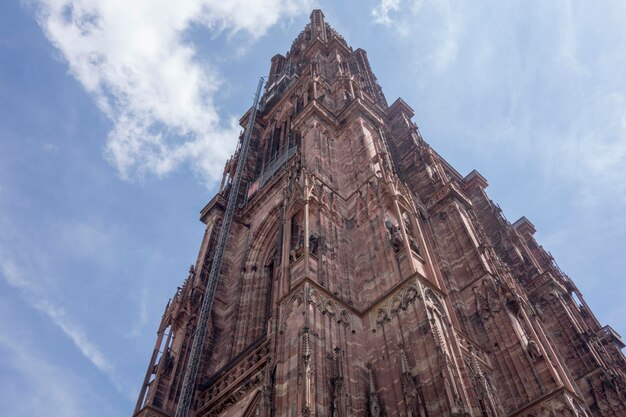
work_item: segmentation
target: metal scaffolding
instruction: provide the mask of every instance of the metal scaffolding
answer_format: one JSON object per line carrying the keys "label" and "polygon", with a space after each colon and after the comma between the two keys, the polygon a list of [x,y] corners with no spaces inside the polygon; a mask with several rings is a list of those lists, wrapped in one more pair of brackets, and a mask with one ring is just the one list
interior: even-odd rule
{"label": "metal scaffolding", "polygon": [[217,244],[215,248],[214,257],[198,322],[195,332],[189,360],[187,364],[181,394],[174,417],[187,417],[193,398],[202,351],[208,328],[208,323],[213,304],[223,257],[228,240],[229,232],[237,202],[241,180],[258,108],[260,95],[264,80],[261,78],[258,84],[243,140],[239,153],[235,177],[232,183]]}

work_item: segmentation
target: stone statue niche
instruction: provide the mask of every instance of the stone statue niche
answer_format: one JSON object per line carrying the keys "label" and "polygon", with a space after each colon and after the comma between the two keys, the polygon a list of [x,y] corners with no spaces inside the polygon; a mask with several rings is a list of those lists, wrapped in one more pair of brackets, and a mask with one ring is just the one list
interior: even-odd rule
{"label": "stone statue niche", "polygon": [[321,237],[319,233],[314,231],[310,233],[309,238],[309,250],[311,254],[316,255],[317,255],[318,250]]}
{"label": "stone statue niche", "polygon": [[290,260],[294,261],[299,258],[302,254],[304,249],[304,231],[302,215],[302,211],[300,210],[291,217],[290,228]]}
{"label": "stone statue niche", "polygon": [[403,242],[402,235],[399,228],[396,224],[391,218],[387,217],[384,222],[386,227],[389,234],[389,240],[395,252],[397,252],[401,250],[403,246]]}
{"label": "stone statue niche", "polygon": [[404,221],[405,229],[406,234],[408,238],[410,247],[412,251],[419,255],[420,255],[419,245],[418,245],[417,241],[414,236],[413,229],[413,225],[407,212],[406,211],[401,213]]}
{"label": "stone statue niche", "polygon": [[[385,226],[389,234],[389,240],[395,252],[397,252],[401,250],[403,246],[403,237],[400,228],[400,223],[388,214],[385,217]],[[402,216],[406,235],[408,239],[411,250],[418,255],[420,255],[420,249],[416,239],[415,239],[411,220],[407,212],[402,212]]]}

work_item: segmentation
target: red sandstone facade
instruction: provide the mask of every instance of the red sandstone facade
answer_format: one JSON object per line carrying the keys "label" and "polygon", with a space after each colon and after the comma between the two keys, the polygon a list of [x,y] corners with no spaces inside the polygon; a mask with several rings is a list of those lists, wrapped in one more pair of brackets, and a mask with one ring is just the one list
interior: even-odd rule
{"label": "red sandstone facade", "polygon": [[[199,417],[392,416],[428,417],[451,416],[568,416],[611,417],[626,416],[626,366],[620,336],[597,321],[572,281],[557,266],[551,256],[533,239],[534,226],[524,217],[511,225],[485,193],[487,182],[476,170],[463,177],[424,141],[412,120],[413,110],[400,98],[389,106],[361,48],[354,50],[327,24],[321,11],[316,10],[286,56],[274,55],[245,167],[245,182],[224,259],[190,415]],[[158,337],[134,415],[138,417],[173,416],[178,399],[217,235],[239,152],[227,162],[221,190],[200,213],[207,227],[196,264],[165,310]],[[244,126],[250,111],[241,119]]]}

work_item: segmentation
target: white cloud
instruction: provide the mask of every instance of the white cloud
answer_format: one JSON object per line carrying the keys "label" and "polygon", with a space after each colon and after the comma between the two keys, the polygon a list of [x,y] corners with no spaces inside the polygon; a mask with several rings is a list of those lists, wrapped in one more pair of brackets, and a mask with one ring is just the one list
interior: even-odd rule
{"label": "white cloud", "polygon": [[130,2],[119,0],[39,0],[38,20],[47,37],[61,52],[68,63],[71,72],[93,96],[101,110],[105,112],[114,125],[107,138],[106,156],[125,178],[148,173],[164,175],[184,163],[189,163],[207,180],[214,180],[219,176],[223,162],[234,147],[239,129],[233,119],[224,124],[213,98],[221,83],[221,75],[217,69],[196,59],[196,47],[183,38],[191,25],[204,27],[214,32],[247,33],[253,38],[259,37],[280,18],[309,10],[308,3],[294,0],[271,0],[257,1],[235,0],[224,1],[214,0],[141,0]]}
{"label": "white cloud", "polygon": [[393,24],[395,20],[391,15],[394,13],[399,11],[401,3],[401,0],[381,0],[379,6],[372,10],[372,14],[375,22],[380,24],[389,25]]}

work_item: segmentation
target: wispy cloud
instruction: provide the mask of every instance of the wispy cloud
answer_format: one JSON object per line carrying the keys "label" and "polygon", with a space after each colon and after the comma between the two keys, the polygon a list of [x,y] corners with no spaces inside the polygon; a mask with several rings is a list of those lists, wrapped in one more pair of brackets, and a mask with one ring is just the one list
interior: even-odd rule
{"label": "wispy cloud", "polygon": [[91,342],[79,327],[68,318],[64,310],[45,300],[34,303],[34,307],[46,314],[56,326],[58,326],[70,339],[85,358],[86,358],[97,368],[104,373],[113,378],[114,376],[114,369],[95,344]]}
{"label": "wispy cloud", "polygon": [[[6,398],[8,402],[2,407],[6,410],[27,410],[29,414],[38,414],[43,415],[48,414],[52,409],[56,414],[71,417],[81,417],[85,415],[85,410],[74,388],[68,385],[66,376],[47,361],[41,358],[38,354],[22,344],[19,338],[11,338],[9,341],[4,334],[0,336],[0,347],[4,355],[8,355],[10,367],[7,371],[16,372],[18,378],[14,377],[11,386],[6,388],[19,390],[12,399]],[[12,401],[18,399],[18,403]]]}
{"label": "wispy cloud", "polygon": [[0,256],[0,272],[7,284],[20,291],[24,299],[28,302],[30,306],[45,314],[72,342],[81,354],[87,359],[98,369],[110,378],[111,381],[117,386],[115,371],[113,367],[95,344],[89,340],[80,327],[70,318],[66,314],[63,308],[56,306],[46,298],[34,281],[25,276],[21,268],[5,256]]}
{"label": "wispy cloud", "polygon": [[599,7],[563,0],[530,8],[523,2],[487,3],[469,6],[444,0],[381,0],[372,11],[374,21],[407,35],[399,40],[406,42],[407,53],[413,57],[420,100],[428,101],[427,116],[449,126],[449,132],[464,138],[458,145],[493,153],[495,149],[512,151],[519,162],[537,167],[546,180],[577,182],[582,204],[602,203],[601,194],[611,190],[622,206],[626,206],[626,111],[626,56],[621,52],[626,45],[626,30],[616,17],[626,12],[623,2],[609,2]]}
{"label": "wispy cloud", "polygon": [[18,43],[12,38],[0,38],[0,49],[12,49],[17,47]]}
{"label": "wispy cloud", "polygon": [[224,120],[214,97],[222,82],[222,75],[210,62],[198,62],[196,46],[184,38],[191,25],[215,32],[244,33],[253,38],[261,36],[282,17],[308,11],[308,3],[292,0],[272,0],[256,1],[234,0],[135,1],[131,3],[119,0],[39,0],[38,21],[50,41],[59,49],[73,74],[93,97],[101,110],[106,113],[113,125],[107,139],[106,156],[125,178],[149,173],[163,176],[184,163],[189,163],[208,181],[216,179],[228,154],[234,147],[238,132],[235,119]]}
{"label": "wispy cloud", "polygon": [[62,223],[58,228],[59,240],[64,246],[66,253],[71,253],[75,258],[83,258],[100,263],[102,267],[105,267],[119,257],[119,251],[116,245],[119,241],[122,232],[116,229],[116,225],[106,223],[104,219],[95,216],[90,218],[75,219]]}
{"label": "wispy cloud", "polygon": [[[430,54],[421,56],[422,60],[430,61],[436,69],[442,70],[450,64],[456,57],[458,53],[458,40],[461,35],[460,31],[463,27],[462,22],[464,14],[463,6],[459,7],[460,3],[456,3],[456,7],[452,7],[449,0],[380,0],[377,6],[373,8],[371,12],[374,22],[388,27],[401,37],[413,43],[427,43],[431,45]],[[415,37],[417,32],[421,37]]]}
{"label": "wispy cloud", "polygon": [[135,338],[140,336],[144,327],[148,321],[148,309],[147,305],[148,301],[148,289],[144,286],[141,290],[139,298],[137,316],[133,322],[128,336]]}
{"label": "wispy cloud", "polygon": [[0,395],[0,402],[3,406],[3,415],[19,416],[36,415],[48,415],[52,409],[55,414],[66,417],[103,416],[110,416],[118,412],[121,407],[108,401],[106,389],[96,393],[93,380],[85,370],[77,370],[52,353],[49,345],[42,342],[41,332],[23,324],[14,317],[15,311],[20,309],[19,302],[8,298],[0,297],[0,325],[3,330],[0,334],[0,366],[3,371],[4,383]]}
{"label": "wispy cloud", "polygon": [[400,10],[401,4],[401,0],[381,0],[379,5],[372,10],[372,15],[375,22],[381,24],[386,25],[390,25],[397,22],[396,21],[393,15]]}

